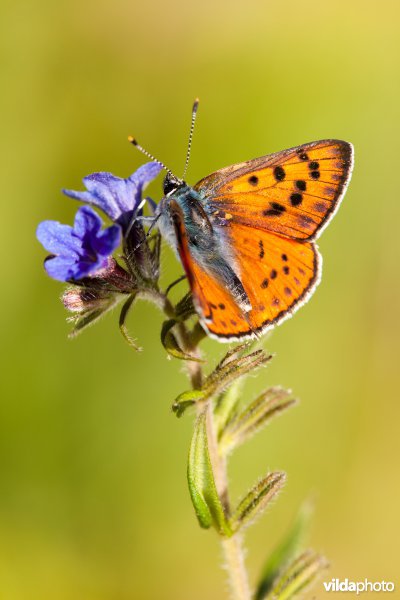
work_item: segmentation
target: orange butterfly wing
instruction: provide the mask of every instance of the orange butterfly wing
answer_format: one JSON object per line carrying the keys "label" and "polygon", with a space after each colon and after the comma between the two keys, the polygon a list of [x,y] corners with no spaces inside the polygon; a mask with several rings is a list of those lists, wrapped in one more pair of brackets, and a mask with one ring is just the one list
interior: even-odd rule
{"label": "orange butterfly wing", "polygon": [[241,310],[227,289],[214,277],[206,271],[192,258],[183,222],[182,210],[175,202],[171,200],[171,212],[174,222],[180,256],[190,284],[196,308],[200,314],[201,322],[210,335],[224,341],[234,341],[249,337],[255,337],[288,317],[307,300],[319,281],[321,258],[313,243],[301,243],[261,231],[253,232],[247,226],[235,225],[229,228],[228,234],[234,253],[235,269],[251,302],[252,308],[247,314]]}
{"label": "orange butterfly wing", "polygon": [[174,226],[179,254],[190,285],[195,306],[199,314],[202,325],[212,335],[229,339],[239,339],[244,336],[252,335],[253,333],[247,317],[238,306],[227,289],[201,267],[192,257],[190,250],[184,223],[182,210],[175,201],[171,199],[170,206],[170,212]]}
{"label": "orange butterfly wing", "polygon": [[351,144],[337,140],[325,140],[311,143],[222,169],[200,181],[194,188],[203,200],[215,231],[221,230],[232,253],[232,267],[242,283],[252,307],[249,312],[243,312],[224,285],[192,259],[180,207],[176,205],[176,221],[175,226],[180,256],[189,280],[195,303],[203,325],[211,335],[223,341],[232,341],[256,336],[291,316],[310,296],[319,282],[322,260],[313,242],[335,213],[349,181],[353,164],[353,152]]}
{"label": "orange butterfly wing", "polygon": [[353,164],[353,152],[351,144],[338,140],[323,140],[262,157],[222,169],[200,181],[195,187],[207,203],[209,211],[217,223],[219,219],[264,230],[297,240],[308,240],[315,239],[333,216],[343,196],[350,178]]}
{"label": "orange butterfly wing", "polygon": [[[229,229],[229,236],[234,250],[237,270],[240,279],[252,305],[252,309],[247,315],[251,328],[247,334],[264,332],[275,325],[292,316],[295,311],[306,302],[320,281],[322,259],[315,245],[311,242],[302,243],[260,230],[255,231],[244,225],[233,224]],[[218,332],[214,331],[216,335],[225,335],[220,327]]]}
{"label": "orange butterfly wing", "polygon": [[212,336],[228,341],[233,341],[248,337],[256,337],[292,315],[310,296],[320,280],[321,258],[314,244],[308,242],[301,244],[292,240],[259,231],[255,233],[245,226],[235,225],[230,231],[230,237],[235,251],[237,272],[252,305],[252,310],[247,313],[242,313],[228,292],[211,276],[194,263],[192,270],[201,289],[203,301],[202,314],[208,317],[202,320],[203,324]]}

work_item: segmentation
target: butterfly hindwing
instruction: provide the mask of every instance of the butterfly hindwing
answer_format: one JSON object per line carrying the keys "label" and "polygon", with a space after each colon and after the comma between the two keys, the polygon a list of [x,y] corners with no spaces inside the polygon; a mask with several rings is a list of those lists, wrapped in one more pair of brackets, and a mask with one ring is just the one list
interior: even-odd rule
{"label": "butterfly hindwing", "polygon": [[226,241],[231,247],[235,270],[242,283],[251,305],[251,310],[246,312],[241,309],[226,287],[217,277],[206,270],[194,259],[186,233],[182,211],[177,202],[171,201],[171,214],[173,219],[180,257],[188,278],[196,308],[203,326],[209,334],[221,340],[232,341],[250,337],[254,337],[287,318],[300,306],[304,303],[319,281],[320,265],[320,257],[313,243],[302,243],[262,231],[252,232],[249,227],[232,223],[225,229]]}
{"label": "butterfly hindwing", "polygon": [[234,253],[237,271],[253,308],[247,315],[253,332],[263,332],[291,316],[301,305],[305,303],[319,282],[322,260],[314,243],[310,242],[300,243],[294,240],[259,230],[255,231],[246,226],[230,222],[227,232]]}
{"label": "butterfly hindwing", "polygon": [[190,265],[194,280],[192,289],[202,316],[202,323],[211,335],[225,341],[232,341],[259,335],[292,315],[309,297],[319,282],[321,258],[314,244],[307,242],[301,244],[295,241],[261,231],[254,234],[248,227],[235,224],[229,228],[229,238],[234,251],[236,271],[249,298],[252,308],[248,313],[241,311],[225,287],[215,278],[194,262]]}
{"label": "butterfly hindwing", "polygon": [[334,214],[344,193],[351,175],[353,156],[351,144],[338,140],[323,140],[273,154],[222,169],[200,181],[195,188],[205,200],[209,213],[214,216],[216,222],[232,222],[267,231],[298,240],[310,240],[316,238]]}

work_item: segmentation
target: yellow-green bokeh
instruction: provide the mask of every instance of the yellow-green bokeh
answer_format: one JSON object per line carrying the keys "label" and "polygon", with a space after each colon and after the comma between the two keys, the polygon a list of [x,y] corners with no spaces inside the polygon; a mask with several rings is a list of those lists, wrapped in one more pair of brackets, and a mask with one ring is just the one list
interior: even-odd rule
{"label": "yellow-green bokeh", "polygon": [[[248,534],[248,564],[253,582],[266,554],[272,549],[303,499],[312,494],[317,508],[310,543],[328,556],[332,566],[326,577],[396,581],[398,574],[400,484],[398,478],[400,405],[398,401],[399,277],[399,56],[399,4],[393,0],[317,2],[308,0],[171,2],[40,1],[2,2],[1,32],[2,254],[2,341],[0,423],[0,597],[6,600],[178,600],[223,599],[226,589],[217,536],[197,527],[186,486],[185,469],[192,424],[190,415],[179,421],[170,412],[171,402],[187,385],[181,364],[167,360],[159,342],[161,318],[150,305],[139,305],[128,322],[145,351],[136,355],[119,337],[116,312],[73,342],[66,340],[65,312],[58,298],[63,286],[45,277],[42,267],[44,253],[35,239],[36,223],[49,217],[70,223],[77,205],[60,194],[61,187],[80,189],[82,176],[99,169],[127,177],[143,160],[125,141],[130,132],[180,175],[183,166],[191,103],[198,94],[201,102],[189,176],[192,183],[217,168],[318,138],[336,137],[354,142],[356,163],[353,179],[341,209],[319,242],[324,258],[323,282],[314,297],[295,317],[276,330],[265,346],[277,355],[270,367],[250,382],[248,393],[275,383],[291,387],[303,402],[235,454],[231,465],[232,497],[238,497],[252,481],[269,469],[285,469],[289,475],[287,488],[273,508]],[[167,280],[180,271],[170,251],[162,256]],[[213,361],[222,350],[215,341],[204,345]],[[152,197],[160,198],[160,183],[151,186]],[[324,597],[321,583],[316,585],[315,596]]]}

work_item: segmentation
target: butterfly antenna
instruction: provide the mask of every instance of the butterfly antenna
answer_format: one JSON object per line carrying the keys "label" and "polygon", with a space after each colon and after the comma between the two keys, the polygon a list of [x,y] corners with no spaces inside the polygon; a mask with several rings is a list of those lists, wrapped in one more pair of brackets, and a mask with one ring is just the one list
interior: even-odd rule
{"label": "butterfly antenna", "polygon": [[197,113],[199,103],[199,99],[197,98],[196,98],[193,105],[192,111],[192,115],[191,124],[188,143],[186,158],[185,167],[184,166],[183,179],[184,179],[186,174],[189,163],[192,143],[194,129]]}
{"label": "butterfly antenna", "polygon": [[142,153],[149,158],[157,163],[165,170],[171,175],[173,176],[173,174],[171,170],[163,163],[157,159],[151,154],[142,147],[133,136],[128,136],[128,141],[134,146]]}

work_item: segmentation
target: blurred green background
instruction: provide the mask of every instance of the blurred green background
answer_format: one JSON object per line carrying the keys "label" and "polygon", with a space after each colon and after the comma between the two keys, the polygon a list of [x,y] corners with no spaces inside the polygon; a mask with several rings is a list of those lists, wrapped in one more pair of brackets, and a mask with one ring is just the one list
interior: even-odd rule
{"label": "blurred green background", "polygon": [[[397,177],[399,169],[399,4],[395,0],[314,2],[308,0],[192,2],[65,1],[2,2],[0,11],[3,226],[2,359],[0,418],[0,597],[6,600],[78,600],[223,599],[227,588],[217,536],[197,526],[187,491],[185,473],[193,417],[177,420],[169,410],[174,397],[188,387],[180,362],[167,360],[159,342],[161,317],[151,305],[140,304],[128,324],[145,351],[135,355],[118,334],[115,312],[74,341],[67,340],[66,312],[59,301],[62,286],[46,277],[41,264],[45,254],[35,239],[36,224],[47,217],[71,223],[77,205],[59,193],[62,186],[80,190],[83,175],[105,169],[126,177],[144,161],[125,140],[130,132],[180,175],[183,167],[191,104],[196,95],[201,101],[188,181],[193,183],[217,168],[309,141],[335,136],[354,143],[356,163],[353,179],[341,209],[319,242],[324,258],[323,282],[310,302],[266,341],[266,348],[277,355],[271,366],[249,382],[248,395],[273,383],[291,387],[303,402],[235,454],[230,471],[234,499],[269,468],[288,472],[288,486],[268,514],[249,531],[247,563],[253,580],[305,497],[313,495],[316,511],[310,543],[328,556],[332,566],[326,577],[396,581],[398,575],[400,482],[398,477],[400,408],[397,391],[400,289],[399,274],[399,207]],[[164,251],[165,282],[181,272],[171,252]],[[212,363],[226,347],[207,340],[205,347]],[[161,198],[160,179],[149,189],[154,198]],[[309,597],[325,597],[320,582]]]}

